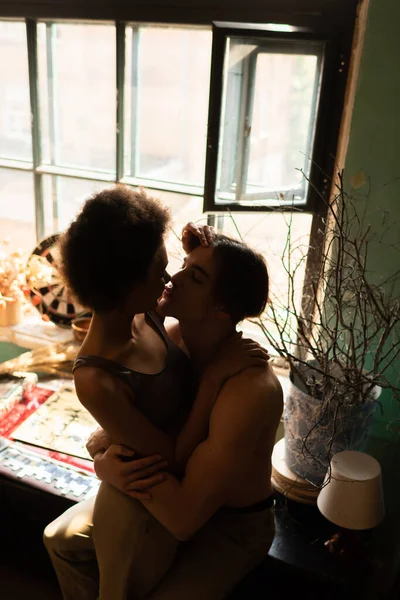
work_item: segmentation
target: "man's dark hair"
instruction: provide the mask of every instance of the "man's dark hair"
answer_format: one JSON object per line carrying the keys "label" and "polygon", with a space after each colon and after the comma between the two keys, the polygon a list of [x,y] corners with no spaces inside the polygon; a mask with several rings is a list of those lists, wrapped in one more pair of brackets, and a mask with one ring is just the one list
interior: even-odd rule
{"label": "man's dark hair", "polygon": [[[235,323],[249,317],[257,317],[264,311],[268,300],[269,280],[267,265],[263,256],[242,242],[221,234],[215,233],[213,239],[214,250],[213,255],[216,267],[215,276],[214,294],[215,302],[221,306],[232,318]],[[190,251],[200,244],[199,239],[192,235],[189,239]]]}
{"label": "man's dark hair", "polygon": [[161,244],[170,219],[169,210],[158,200],[151,197],[142,189],[133,189],[126,186],[116,186],[95,194],[86,201],[77,217],[60,237],[59,246],[61,256],[60,267],[61,273],[67,285],[79,302],[85,307],[101,312],[117,308],[125,299],[136,283],[145,280],[151,263]]}

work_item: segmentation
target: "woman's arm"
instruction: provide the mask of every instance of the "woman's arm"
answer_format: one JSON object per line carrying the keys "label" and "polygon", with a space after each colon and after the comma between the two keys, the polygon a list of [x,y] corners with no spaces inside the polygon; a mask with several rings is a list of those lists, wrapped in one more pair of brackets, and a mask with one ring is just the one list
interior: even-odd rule
{"label": "woman's arm", "polygon": [[106,372],[94,367],[87,367],[76,371],[74,376],[77,395],[82,404],[92,415],[107,434],[118,443],[134,449],[140,456],[147,456],[158,454],[167,460],[169,467],[172,471],[176,471],[175,458],[175,447],[174,440],[156,427],[135,407],[133,395],[122,382]]}
{"label": "woman's arm", "polygon": [[98,369],[86,367],[80,374],[78,370],[75,375],[75,384],[77,393],[81,402],[101,426],[102,430],[96,430],[88,440],[87,448],[92,457],[99,452],[103,452],[114,442],[134,449],[136,453],[142,456],[160,455],[168,461],[168,469],[178,474],[183,472],[188,458],[196,446],[207,437],[209,416],[214,402],[221,385],[210,377],[203,379],[198,392],[197,397],[187,421],[176,441],[153,425],[134,405],[133,395],[128,392],[123,384],[107,373]]}

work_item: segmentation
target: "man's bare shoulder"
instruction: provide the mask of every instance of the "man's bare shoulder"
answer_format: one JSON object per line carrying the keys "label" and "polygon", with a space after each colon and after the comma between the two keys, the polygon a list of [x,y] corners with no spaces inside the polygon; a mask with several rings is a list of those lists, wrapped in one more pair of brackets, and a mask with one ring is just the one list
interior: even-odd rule
{"label": "man's bare shoulder", "polygon": [[267,413],[270,417],[272,413],[280,418],[283,408],[283,393],[282,388],[278,379],[270,365],[266,363],[265,367],[260,367],[248,368],[228,380],[223,387],[221,394],[221,400],[228,403],[230,400],[247,407],[251,406],[262,414]]}

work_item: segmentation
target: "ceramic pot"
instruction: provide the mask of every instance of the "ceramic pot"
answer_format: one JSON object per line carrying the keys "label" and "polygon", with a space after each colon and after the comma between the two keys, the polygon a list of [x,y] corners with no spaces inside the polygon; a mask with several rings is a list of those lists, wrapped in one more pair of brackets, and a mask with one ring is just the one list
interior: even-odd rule
{"label": "ceramic pot", "polygon": [[322,484],[331,459],[336,453],[347,450],[364,451],[370,437],[373,423],[378,404],[376,400],[380,396],[381,389],[376,386],[372,391],[369,399],[364,404],[356,403],[343,405],[339,400],[334,398],[328,403],[310,396],[301,389],[301,382],[291,375],[285,400],[284,419],[286,454],[286,464],[294,473],[316,485]]}

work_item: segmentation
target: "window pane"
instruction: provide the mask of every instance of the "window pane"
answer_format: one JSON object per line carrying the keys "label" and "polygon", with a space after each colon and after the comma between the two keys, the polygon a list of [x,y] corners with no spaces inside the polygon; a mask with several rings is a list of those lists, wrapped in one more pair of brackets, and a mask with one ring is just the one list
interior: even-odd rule
{"label": "window pane", "polygon": [[0,21],[0,90],[0,157],[28,160],[32,160],[30,104],[28,70],[28,63],[25,22],[10,22]]}
{"label": "window pane", "polygon": [[104,171],[111,173],[115,171],[115,158],[116,80],[115,27],[111,25],[83,24],[49,24],[39,23],[38,29],[39,91],[40,100],[43,162],[52,164]]}
{"label": "window pane", "polygon": [[68,177],[45,175],[43,177],[43,187],[45,218],[45,226],[46,236],[58,232],[63,231],[75,217],[83,203],[90,195],[111,186],[108,183],[86,180]]}
{"label": "window pane", "polygon": [[125,153],[126,157],[126,174],[156,180],[199,185],[204,185],[204,175],[206,140],[211,50],[211,31],[199,28],[179,27],[142,26],[128,29],[127,40],[126,72],[127,76],[125,121],[127,130]]}
{"label": "window pane", "polygon": [[33,177],[31,173],[22,171],[0,168],[0,240],[8,238],[12,249],[20,248],[27,252],[31,252],[34,248],[36,244],[34,198],[33,181]]}
{"label": "window pane", "polygon": [[277,204],[281,201],[295,201],[299,203],[305,202],[307,183],[301,171],[308,177],[310,167],[320,76],[320,60],[322,45],[312,42],[306,42],[299,46],[294,42],[278,42],[273,40],[257,38],[238,38],[232,37],[227,40],[225,66],[223,107],[220,136],[217,201],[264,201],[268,204]]}
{"label": "window pane", "polygon": [[309,158],[310,154],[309,132],[313,125],[310,121],[313,107],[312,101],[317,60],[316,56],[287,55],[262,53],[258,55],[256,67],[253,111],[250,138],[250,152],[247,179],[246,193],[252,193],[264,190],[294,190],[302,187],[303,175],[295,169],[304,169],[308,175],[310,162]]}

